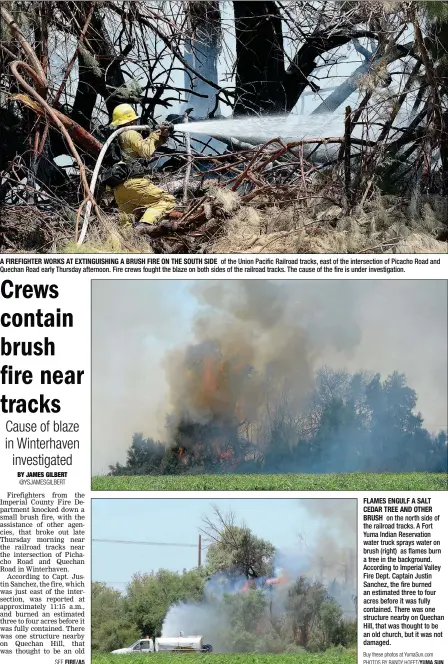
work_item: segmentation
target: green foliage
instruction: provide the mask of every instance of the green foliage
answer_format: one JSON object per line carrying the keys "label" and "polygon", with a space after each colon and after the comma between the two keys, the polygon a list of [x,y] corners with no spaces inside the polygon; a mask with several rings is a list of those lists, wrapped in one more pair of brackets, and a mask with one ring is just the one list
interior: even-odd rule
{"label": "green foliage", "polygon": [[[304,646],[308,650],[322,651],[332,646],[349,643],[340,607],[329,597],[326,589],[319,583],[311,583],[301,576],[289,590],[286,600],[276,607],[271,593],[267,590],[253,588],[245,592],[226,594],[219,598],[207,596],[206,610],[215,616],[214,645],[219,649],[242,653],[284,653],[288,645]],[[155,638],[161,634],[163,623],[169,609],[180,602],[188,602],[191,606],[204,600],[204,587],[211,574],[210,570],[195,569],[179,573],[161,570],[155,573],[135,575],[123,595],[101,583],[92,583],[92,650],[107,652],[130,644],[143,636]],[[224,515],[215,508],[215,520],[204,519],[208,534],[215,533],[215,550],[223,543],[222,550],[227,558],[236,564],[231,568],[240,578],[241,568],[237,560],[245,560],[246,578],[253,576],[257,570],[265,573],[272,570],[271,563],[275,550],[271,543],[256,538],[247,527],[235,527],[233,514]],[[254,561],[248,566],[245,559]]]}
{"label": "green foliage", "polygon": [[[324,368],[318,372],[313,389],[299,408],[285,387],[282,403],[275,405],[264,422],[260,424],[260,438],[266,442],[250,457],[248,443],[233,427],[230,434],[226,428],[183,422],[173,425],[171,448],[138,433],[134,435],[125,467],[118,464],[110,467],[110,475],[195,475],[194,484],[199,490],[208,488],[201,485],[202,473],[220,473],[226,469],[239,474],[258,473],[284,473],[293,470],[314,473],[341,473],[369,471],[384,472],[443,472],[447,470],[447,439],[444,431],[434,437],[423,426],[423,417],[416,412],[417,394],[407,383],[404,375],[395,371],[383,380],[380,375],[354,374]],[[229,458],[225,467],[216,457],[216,441],[222,440]],[[195,453],[190,452],[194,441]],[[229,434],[233,440],[229,447]]]}
{"label": "green foliage", "polygon": [[345,646],[349,645],[347,640],[348,638],[348,634],[345,629],[345,623],[342,616],[342,612],[339,606],[335,601],[330,599],[325,601],[320,607],[318,624],[323,638],[323,642],[324,646],[321,650],[326,650],[331,644]]}
{"label": "green foliage", "polygon": [[357,620],[349,620],[345,622],[345,629],[347,644],[351,647],[357,647]]}
{"label": "green foliage", "polygon": [[281,474],[277,475],[263,474],[246,475],[242,474],[222,475],[166,476],[144,476],[122,477],[98,476],[92,478],[92,491],[194,491],[214,490],[235,491],[260,490],[271,491],[275,490],[332,491],[444,491],[448,489],[447,474],[442,473],[361,473],[324,474]]}
{"label": "green foliage", "polygon": [[181,574],[164,570],[159,570],[155,573],[149,574],[136,574],[127,588],[126,601],[127,614],[132,623],[137,625],[141,635],[148,635],[152,637],[160,636],[163,622],[169,607],[173,604],[185,600],[195,601],[202,599],[205,575],[203,570],[196,569],[189,571],[185,571]]}
{"label": "green foliage", "polygon": [[[163,571],[158,575],[147,575],[136,577],[128,588],[125,599],[121,598],[120,594],[100,584],[92,584],[92,602],[93,614],[92,627],[93,637],[92,644],[94,651],[109,651],[130,644],[144,634],[154,637],[158,635],[168,606],[177,599],[201,598],[203,581],[195,570],[191,573],[177,574]],[[304,653],[302,644],[291,644],[291,633],[287,638],[279,632],[272,621],[269,596],[260,590],[251,590],[246,593],[225,596],[219,606],[221,630],[214,636],[233,652],[244,653]],[[353,629],[351,623],[345,632],[340,608],[332,600],[326,599],[326,590],[319,584],[311,584],[300,578],[290,593],[291,601],[286,609],[288,617],[294,624],[296,631],[302,635],[308,630],[306,649],[312,652],[320,652],[343,642],[348,644],[347,631]],[[131,630],[130,619],[138,626],[138,630]],[[344,647],[337,652],[344,653]]]}
{"label": "green foliage", "polygon": [[307,651],[301,646],[299,646],[295,644],[292,644],[287,647],[285,652],[288,653],[306,653]]}
{"label": "green foliage", "polygon": [[322,652],[333,646],[344,646],[352,645],[353,639],[352,624],[344,621],[341,608],[336,601],[329,597],[327,590],[321,583],[317,582],[310,583],[306,578],[300,577],[289,591],[286,606],[296,645],[300,646],[311,652]]}
{"label": "green foliage", "polygon": [[121,648],[138,639],[140,634],[136,625],[129,621],[126,615],[124,600],[119,592],[110,588],[104,584],[96,582],[92,584],[91,592],[92,596],[91,613],[92,619],[92,650],[96,650],[109,652],[115,649]]}
{"label": "green foliage", "polygon": [[[320,616],[320,612],[324,602],[328,601],[328,595],[326,589],[322,584],[317,582],[313,583],[308,582],[304,577],[299,577],[293,586],[288,592],[288,598],[286,604],[289,619],[291,622],[295,643],[308,649],[311,635],[310,631],[313,624],[317,622]],[[318,647],[317,650],[323,650],[323,647]]]}
{"label": "green foliage", "polygon": [[[307,649],[312,652],[325,651],[332,646],[337,646],[341,648],[351,645],[356,645],[356,621],[349,622],[343,619],[341,610],[338,604],[333,600],[326,600],[320,607],[316,621],[310,631],[309,639]],[[355,630],[353,634],[353,626]]]}
{"label": "green foliage", "polygon": [[443,23],[448,22],[448,6],[446,2],[442,2],[439,0],[425,0],[424,2],[420,2],[421,7],[425,10],[429,18],[438,22]]}
{"label": "green foliage", "polygon": [[256,643],[254,652],[261,653],[274,653],[281,654],[285,653],[285,642],[275,631],[271,629],[262,634],[258,636]]}
{"label": "green foliage", "polygon": [[258,625],[266,613],[268,606],[268,600],[265,594],[259,590],[253,590],[247,593],[232,595],[228,595],[224,597],[224,612],[228,615],[231,632],[245,632],[251,634],[255,634]]}
{"label": "green foliage", "polygon": [[[180,656],[182,664],[356,664],[357,659],[356,650],[342,651],[333,649],[324,653],[314,654],[298,650],[291,654],[261,654],[257,653],[231,654],[187,654],[154,653],[149,656],[152,664],[178,664]],[[116,664],[118,656],[109,654],[92,654],[92,664]],[[128,655],[120,655],[120,661],[124,664],[142,664],[142,654],[130,654]]]}
{"label": "green foliage", "polygon": [[127,453],[127,461],[125,467],[118,463],[114,466],[109,467],[110,475],[127,475],[159,473],[160,466],[165,454],[166,450],[165,446],[161,443],[150,438],[145,439],[141,433],[136,433],[133,437],[131,446]]}
{"label": "green foliage", "polygon": [[270,598],[261,590],[252,589],[248,592],[224,597],[222,611],[225,616],[228,627],[225,632],[224,642],[233,652],[262,653],[284,653],[287,642],[276,633],[270,619]]}

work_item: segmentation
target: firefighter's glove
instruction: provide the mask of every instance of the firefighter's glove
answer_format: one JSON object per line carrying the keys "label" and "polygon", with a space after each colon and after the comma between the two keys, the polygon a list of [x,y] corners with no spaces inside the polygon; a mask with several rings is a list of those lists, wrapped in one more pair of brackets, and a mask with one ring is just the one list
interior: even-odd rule
{"label": "firefighter's glove", "polygon": [[129,175],[129,170],[127,166],[124,162],[120,162],[113,165],[112,167],[105,170],[101,178],[102,183],[107,186],[113,188],[121,184],[128,179]]}
{"label": "firefighter's glove", "polygon": [[111,134],[112,133],[111,128],[105,125],[99,125],[92,133],[92,135],[98,140],[104,144]]}
{"label": "firefighter's glove", "polygon": [[174,133],[174,125],[168,122],[164,122],[159,125],[159,128],[161,137],[167,139],[173,135]]}

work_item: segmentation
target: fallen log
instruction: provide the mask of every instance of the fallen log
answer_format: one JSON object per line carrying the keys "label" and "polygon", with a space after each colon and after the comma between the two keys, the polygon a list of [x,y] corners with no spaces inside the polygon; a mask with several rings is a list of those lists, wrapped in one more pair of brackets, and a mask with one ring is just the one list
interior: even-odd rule
{"label": "fallen log", "polygon": [[[103,145],[81,126],[67,116],[56,109],[52,109],[55,115],[64,126],[72,139],[77,144],[93,157],[97,157]],[[40,105],[29,96],[25,94],[20,93],[14,95],[12,99],[23,104],[27,108],[33,111],[37,116],[48,118],[53,126],[57,127],[56,123],[45,111]]]}
{"label": "fallen log", "polygon": [[185,221],[181,220],[177,221],[163,221],[153,225],[142,225],[138,227],[139,233],[153,239],[184,232],[196,227],[207,221],[206,213],[202,210],[193,216],[186,218]]}

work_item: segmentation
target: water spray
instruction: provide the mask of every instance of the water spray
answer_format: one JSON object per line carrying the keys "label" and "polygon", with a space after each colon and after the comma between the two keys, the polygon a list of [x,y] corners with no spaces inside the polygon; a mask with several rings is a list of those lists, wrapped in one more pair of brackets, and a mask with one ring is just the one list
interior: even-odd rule
{"label": "water spray", "polygon": [[331,135],[343,135],[343,116],[339,114],[318,117],[288,114],[288,115],[255,117],[227,118],[186,123],[182,122],[174,124],[174,131],[185,134],[189,133],[204,134],[214,137],[232,137],[254,142],[259,144],[280,136],[286,140],[296,141],[308,136]]}
{"label": "water spray", "polygon": [[[338,137],[342,140],[344,133],[344,110],[333,113],[312,115],[302,115],[294,114],[270,116],[257,116],[215,119],[185,123],[177,123],[173,126],[175,131],[181,133],[187,133],[203,134],[217,138],[222,137],[240,139],[256,144],[262,144],[273,138],[281,137],[285,142],[291,142],[314,138],[320,143],[325,137]],[[362,138],[363,126],[359,121],[353,128],[352,137],[357,138]],[[397,116],[395,124],[398,127],[409,120],[409,114],[403,113]],[[373,141],[380,130],[377,126],[373,125],[370,132],[370,137]]]}
{"label": "water spray", "polygon": [[[191,151],[191,134],[205,134],[228,143],[229,139],[242,139],[248,142],[247,149],[275,138],[280,137],[286,142],[312,139],[307,142],[324,143],[317,151],[312,150],[316,160],[320,158],[321,149],[325,150],[327,156],[339,148],[335,146],[339,139],[332,138],[333,147],[325,143],[325,137],[343,137],[344,131],[344,113],[339,113],[311,115],[298,115],[294,114],[274,116],[229,118],[207,120],[196,122],[189,121],[189,112],[194,109],[187,109],[182,122],[173,125],[174,131],[185,134],[185,145],[187,156],[187,166],[183,196],[184,203],[187,199],[187,192],[192,160]],[[90,192],[93,198],[103,159],[110,144],[124,131],[128,130],[129,126],[119,128],[111,134],[105,143],[97,160],[90,185]],[[86,235],[92,204],[89,200],[86,205],[81,232],[77,243],[79,247],[83,242]],[[361,137],[363,129],[362,124],[358,123],[354,128],[352,137]],[[153,126],[143,125],[131,126],[135,130],[152,130]],[[405,114],[396,117],[396,125],[400,126],[400,119],[407,120],[409,116]],[[375,140],[374,134],[378,133],[378,127],[373,126],[371,139]]]}

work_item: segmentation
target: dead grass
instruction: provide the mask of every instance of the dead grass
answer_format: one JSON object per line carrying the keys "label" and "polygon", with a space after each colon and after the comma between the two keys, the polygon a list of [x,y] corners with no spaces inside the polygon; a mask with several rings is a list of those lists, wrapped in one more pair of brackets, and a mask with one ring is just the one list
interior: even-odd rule
{"label": "dead grass", "polygon": [[55,242],[67,236],[67,221],[64,215],[56,215],[32,206],[11,206],[1,208],[1,229],[2,253],[47,253],[51,252]]}
{"label": "dead grass", "polygon": [[[235,194],[232,194],[232,207],[234,211],[221,227],[223,232],[206,248],[209,253],[356,253],[364,252],[383,253],[447,253],[447,244],[436,239],[437,234],[443,229],[443,210],[438,201],[425,201],[420,220],[410,218],[406,202],[393,197],[377,195],[365,204],[363,209],[358,208],[349,215],[335,201],[317,196],[294,202],[284,207],[280,203],[272,204],[262,199],[248,205],[235,201]],[[229,209],[229,201],[224,201],[223,210]],[[218,207],[220,202],[216,196],[214,202]]]}
{"label": "dead grass", "polygon": [[133,230],[132,226],[123,226],[121,217],[117,219],[113,216],[103,216],[103,224],[100,226],[93,224],[88,234],[88,240],[79,247],[73,239],[60,245],[55,248],[55,253],[140,253],[153,253],[152,248],[144,238]]}
{"label": "dead grass", "polygon": [[[423,201],[419,220],[411,217],[407,201],[394,197],[377,195],[349,215],[345,213],[336,196],[324,197],[319,189],[310,190],[309,195],[298,200],[284,201],[277,193],[275,198],[258,196],[247,204],[235,193],[220,187],[209,187],[204,208],[207,222],[195,232],[177,233],[171,241],[187,237],[190,243],[184,251],[211,253],[382,253],[446,253],[448,244],[436,240],[439,233],[446,228],[446,202],[435,197]],[[130,224],[124,226],[122,215],[104,214],[102,224],[92,218],[85,244],[78,248],[74,240],[75,213],[71,210],[48,213],[32,207],[16,207],[4,208],[2,215],[2,230],[4,234],[4,253],[153,253],[151,240],[134,230]],[[167,241],[162,247],[162,251],[172,251]]]}
{"label": "dead grass", "polygon": [[2,209],[1,228],[3,242],[2,253],[147,253],[153,253],[151,246],[143,237],[133,230],[131,225],[126,227],[122,225],[122,219],[113,215],[103,215],[103,224],[99,225],[97,219],[92,222],[88,232],[88,240],[79,247],[75,243],[75,229],[76,213],[69,208],[55,212],[43,211],[33,206],[10,206]]}

